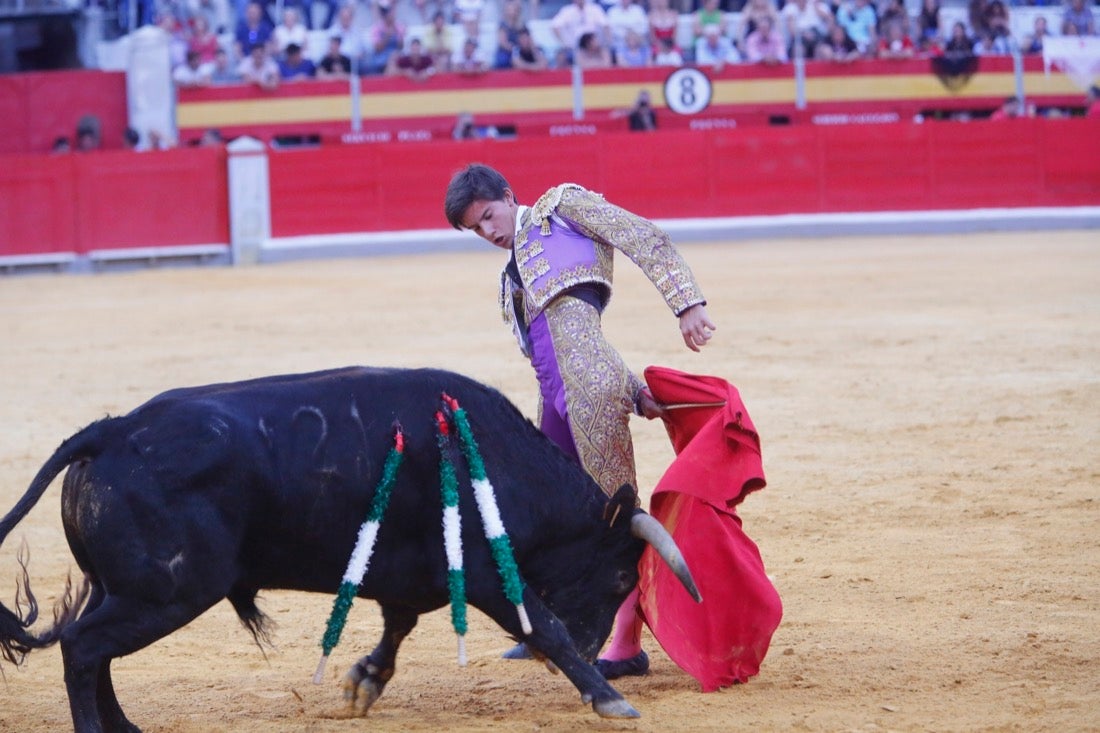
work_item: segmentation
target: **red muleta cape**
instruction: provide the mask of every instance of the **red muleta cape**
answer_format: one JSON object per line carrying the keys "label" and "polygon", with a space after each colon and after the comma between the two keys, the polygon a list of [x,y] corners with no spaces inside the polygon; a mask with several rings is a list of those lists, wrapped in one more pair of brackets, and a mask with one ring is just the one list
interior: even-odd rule
{"label": "red muleta cape", "polygon": [[664,367],[649,366],[643,374],[657,402],[666,405],[698,405],[668,410],[663,420],[677,455],[654,489],[650,512],[668,529],[682,551],[704,600],[698,605],[651,549],[647,549],[640,563],[640,603],[647,625],[671,659],[698,681],[706,693],[756,675],[782,616],[782,601],[765,572],[758,548],[744,532],[735,508],[748,494],[765,486],[759,439],[736,388],[721,378],[689,374]]}

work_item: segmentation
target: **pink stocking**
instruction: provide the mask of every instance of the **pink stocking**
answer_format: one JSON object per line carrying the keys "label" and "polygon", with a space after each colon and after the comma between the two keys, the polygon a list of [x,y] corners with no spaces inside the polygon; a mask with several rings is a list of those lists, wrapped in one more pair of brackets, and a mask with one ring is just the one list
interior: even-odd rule
{"label": "pink stocking", "polygon": [[638,612],[638,590],[635,588],[622,604],[616,614],[611,642],[606,650],[599,658],[611,661],[617,661],[631,658],[636,656],[642,651],[641,640],[642,619]]}

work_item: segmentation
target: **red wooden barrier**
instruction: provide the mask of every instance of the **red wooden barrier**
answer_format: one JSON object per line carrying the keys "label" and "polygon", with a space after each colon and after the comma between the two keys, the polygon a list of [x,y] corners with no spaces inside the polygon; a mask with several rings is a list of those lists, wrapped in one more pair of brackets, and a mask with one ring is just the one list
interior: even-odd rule
{"label": "red wooden barrier", "polygon": [[[665,131],[652,134],[616,133],[566,138],[348,145],[269,151],[272,237],[446,228],[441,196],[452,173],[470,161],[482,161],[502,169],[523,201],[530,202],[551,185],[571,180],[606,194],[610,199],[647,216],[664,219],[815,213],[943,210],[997,207],[1100,206],[1100,128],[1096,120],[1036,118],[997,122],[759,127],[709,132]],[[63,156],[11,155],[0,157],[0,257],[68,252],[77,254],[227,243],[229,238],[226,154],[222,148],[185,148],[161,152],[104,151]]]}
{"label": "red wooden barrier", "polygon": [[228,243],[228,204],[225,151],[220,148],[190,148],[161,152],[137,153],[121,150],[62,155],[12,155],[0,157],[0,256],[55,253],[87,254],[103,250]]}
{"label": "red wooden barrier", "polygon": [[83,70],[27,73],[0,75],[0,153],[48,152],[58,136],[74,137],[78,121],[85,113],[99,117],[102,127],[102,148],[114,149],[122,147],[122,135],[127,123],[126,81],[124,73]]}
{"label": "red wooden barrier", "polygon": [[271,152],[270,163],[273,237],[447,227],[442,211],[442,194],[451,174],[467,162],[480,161],[499,167],[527,203],[549,186],[566,180],[581,183],[638,212],[656,218],[743,216],[776,214],[963,209],[969,208],[1100,205],[1100,128],[1095,121],[1077,118],[916,124],[762,127],[714,132],[669,131],[650,135],[611,133],[585,137],[530,140],[388,144]]}

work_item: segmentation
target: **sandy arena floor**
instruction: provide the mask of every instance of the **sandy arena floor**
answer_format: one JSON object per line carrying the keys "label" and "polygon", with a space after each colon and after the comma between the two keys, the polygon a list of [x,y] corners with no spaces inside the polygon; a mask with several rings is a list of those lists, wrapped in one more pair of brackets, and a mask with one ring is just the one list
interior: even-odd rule
{"label": "sandy arena floor", "polygon": [[[509,643],[500,630],[475,612],[468,641],[471,664],[460,669],[446,611],[426,616],[402,649],[397,675],[366,721],[343,713],[339,680],[350,663],[373,646],[381,625],[376,605],[358,602],[322,686],[310,684],[331,596],[268,592],[260,604],[277,621],[274,650],[261,654],[225,603],[165,640],[114,665],[117,693],[131,719],[149,733],[534,730],[659,731],[797,730],[802,731],[1081,731],[1100,727],[1100,249],[1095,231],[685,245],[721,330],[701,356],[687,351],[657,294],[624,258],[605,328],[636,370],[650,363],[724,376],[738,385],[762,436],[769,487],[746,500],[741,513],[785,601],[785,617],[760,675],[748,684],[706,695],[647,638],[653,673],[616,686],[644,715],[638,722],[601,721],[566,680],[532,664],[498,659]],[[95,275],[0,277],[0,511],[8,511],[61,440],[95,418],[125,411],[170,387],[353,364],[447,366],[497,386],[533,415],[534,381],[498,318],[495,288],[500,252],[445,255],[294,263],[242,269],[161,269]],[[59,649],[53,647],[3,671],[0,730],[41,733],[70,728]],[[31,547],[32,584],[48,610],[73,563],[60,530],[59,480],[0,550],[0,600],[11,606],[21,538]],[[651,487],[672,456],[661,425],[638,420],[635,431],[642,491]]]}

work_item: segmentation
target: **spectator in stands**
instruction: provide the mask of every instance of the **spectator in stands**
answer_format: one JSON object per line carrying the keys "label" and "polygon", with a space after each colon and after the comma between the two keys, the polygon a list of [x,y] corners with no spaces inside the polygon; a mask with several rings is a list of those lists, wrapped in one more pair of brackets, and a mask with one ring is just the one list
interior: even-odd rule
{"label": "spectator in stands", "polygon": [[426,53],[432,56],[436,70],[442,72],[450,70],[452,60],[458,49],[458,44],[454,30],[446,21],[446,17],[443,11],[437,11],[433,17],[429,26],[424,32],[423,42]]}
{"label": "spectator in stands", "polygon": [[432,55],[424,51],[420,38],[413,38],[409,41],[407,51],[391,57],[386,73],[392,76],[402,76],[413,81],[424,81],[432,77],[436,72]]}
{"label": "spectator in stands", "polygon": [[[670,48],[677,54],[681,54],[677,42],[677,35],[679,19],[678,13],[670,7],[669,0],[650,0],[648,18],[650,33],[654,48],[655,59],[662,51],[663,46],[662,41],[668,39]],[[682,55],[681,60],[676,66],[682,64]],[[666,63],[664,65],[674,65]]]}
{"label": "spectator in stands", "polygon": [[978,37],[972,49],[973,56],[991,56],[1008,55],[1011,53],[1006,36],[996,35],[989,31],[983,31]]}
{"label": "spectator in stands", "polygon": [[1100,86],[1093,85],[1087,90],[1085,101],[1085,118],[1100,119]]}
{"label": "spectator in stands", "polygon": [[996,38],[1001,38],[1005,39],[1005,47],[1008,48],[1008,39],[1011,34],[1009,11],[1003,0],[991,0],[986,7],[985,14],[986,21],[985,26],[991,34]]}
{"label": "spectator in stands", "polygon": [[843,25],[834,20],[830,22],[828,31],[825,37],[817,46],[815,50],[815,59],[839,62],[850,62],[860,57],[860,52],[856,44],[848,35]]}
{"label": "spectator in stands", "polygon": [[[788,49],[788,57],[795,57],[800,51],[805,59],[814,59],[814,51],[817,44],[827,34],[829,21],[834,17],[828,4],[822,0],[789,0],[783,7],[780,13],[780,17],[791,43]],[[796,48],[796,44],[800,44],[802,48]]]}
{"label": "spectator in stands", "polygon": [[577,66],[587,69],[610,68],[612,64],[611,54],[608,48],[602,43],[598,34],[594,32],[586,32],[581,36],[574,54],[574,62]]}
{"label": "spectator in stands", "polygon": [[615,48],[613,58],[616,66],[627,68],[645,67],[652,64],[652,48],[645,38],[633,30],[628,30],[624,43],[621,47]]}
{"label": "spectator in stands", "polygon": [[752,63],[759,63],[769,65],[774,65],[787,62],[786,44],[782,35],[774,25],[770,16],[764,16],[758,22],[755,29],[746,36],[745,47],[745,61]]}
{"label": "spectator in stands", "polygon": [[198,51],[188,51],[185,63],[178,66],[172,71],[172,78],[178,88],[195,88],[209,86],[211,82],[213,64],[203,64]]}
{"label": "spectator in stands", "polygon": [[1043,50],[1043,42],[1049,35],[1046,16],[1039,15],[1034,18],[1033,23],[1033,29],[1031,33],[1025,36],[1021,43],[1021,51],[1025,54],[1041,54]]}
{"label": "spectator in stands", "polygon": [[[403,0],[398,2],[395,8],[397,20],[408,28],[420,27],[430,25],[436,13],[443,13],[446,19],[445,0]],[[429,48],[428,44],[423,40],[425,49]]]}
{"label": "spectator in stands", "polygon": [[383,73],[388,66],[391,56],[400,53],[404,47],[405,33],[405,27],[397,23],[395,16],[390,6],[378,5],[378,20],[371,26],[369,34],[369,45],[365,59],[366,73],[375,74]]}
{"label": "spectator in stands", "polygon": [[262,6],[259,2],[252,1],[247,4],[244,16],[238,23],[235,34],[235,43],[236,57],[245,62],[255,46],[267,46],[272,40],[274,28],[267,19]]}
{"label": "spectator in stands", "polygon": [[484,11],[485,0],[454,0],[455,22],[461,25],[467,38],[477,39],[480,34],[480,24]]}
{"label": "spectator in stands", "polygon": [[1091,8],[1085,0],[1068,0],[1062,19],[1062,35],[1091,36],[1096,35],[1095,22]]}
{"label": "spectator in stands", "polygon": [[513,61],[518,40],[519,33],[526,29],[520,0],[505,0],[501,9],[501,18],[497,31],[497,46],[495,50],[492,66],[495,69],[508,69],[513,67]]}
{"label": "spectator in stands", "polygon": [[861,55],[866,55],[873,52],[876,39],[877,15],[869,0],[846,0],[837,11],[836,20],[845,30],[848,36],[856,45]]}
{"label": "spectator in stands", "polygon": [[877,51],[877,57],[881,59],[909,59],[915,56],[915,47],[910,37],[906,34],[900,20],[894,19],[887,24],[879,41]]}
{"label": "spectator in stands", "polygon": [[[877,13],[876,35],[880,37],[885,36],[887,27],[893,23],[900,27],[902,34],[911,39],[911,22],[903,0],[884,0]],[[876,52],[880,46],[876,45]]]}
{"label": "spectator in stands", "polygon": [[944,57],[959,59],[973,56],[974,42],[967,33],[966,25],[962,21],[958,21],[953,24],[951,34],[944,46]]}
{"label": "spectator in stands", "polygon": [[728,21],[725,14],[721,9],[719,0],[702,0],[702,4],[692,15],[692,25],[693,41],[696,42],[704,36],[704,32],[707,27],[713,25],[718,27],[720,35],[725,36],[729,33]]}
{"label": "spectator in stands", "polygon": [[530,71],[542,70],[548,68],[549,64],[544,51],[535,43],[529,30],[525,28],[518,36],[513,58],[513,68]]}
{"label": "spectator in stands", "polygon": [[325,13],[323,18],[317,27],[326,29],[330,27],[338,11],[339,7],[337,0],[303,0],[302,7],[302,13],[304,22],[307,28],[311,30],[315,28],[315,16],[314,5],[323,5],[325,9]]}
{"label": "spectator in stands", "polygon": [[316,78],[316,67],[313,61],[304,56],[302,47],[295,43],[289,43],[278,62],[280,79],[287,82],[310,80]]}
{"label": "spectator in stands", "polygon": [[993,111],[989,118],[994,121],[1012,119],[1023,116],[1023,109],[1019,99],[1014,96],[1006,98],[1001,107]]}
{"label": "spectator in stands", "polygon": [[225,0],[187,0],[188,14],[193,19],[204,17],[208,28],[217,35],[229,31],[233,28],[229,3]]}
{"label": "spectator in stands", "polygon": [[193,20],[192,32],[188,44],[188,50],[198,53],[200,62],[204,64],[212,64],[220,45],[218,37],[211,29],[206,16],[202,15],[196,15]]}
{"label": "spectator in stands", "polygon": [[325,80],[336,80],[349,78],[352,71],[352,60],[341,52],[341,40],[339,36],[331,36],[328,40],[328,47],[324,56],[320,59],[317,69],[317,78]]}
{"label": "spectator in stands", "polygon": [[632,0],[618,0],[606,12],[608,22],[609,46],[616,55],[622,47],[626,46],[628,33],[632,32],[639,36],[645,45],[649,47],[649,19],[644,9]]}
{"label": "spectator in stands", "polygon": [[100,149],[102,136],[102,126],[98,116],[91,114],[82,115],[78,122],[75,133],[75,138],[76,142],[75,149],[81,152],[86,152]]}
{"label": "spectator in stands", "polygon": [[467,75],[477,75],[488,71],[488,64],[479,52],[478,42],[475,38],[467,37],[459,53],[452,61],[452,71]]}
{"label": "spectator in stands", "polygon": [[586,33],[593,33],[601,40],[608,36],[608,23],[605,11],[593,0],[573,0],[557,12],[551,21],[551,29],[560,44],[571,52],[577,49],[581,37]]}
{"label": "spectator in stands", "polygon": [[190,37],[188,27],[177,18],[167,7],[157,15],[157,25],[164,31],[168,38],[169,63],[173,69],[185,63]]}
{"label": "spectator in stands", "polygon": [[196,143],[198,147],[214,147],[223,145],[225,141],[219,128],[206,128]]}
{"label": "spectator in stands", "polygon": [[922,6],[917,18],[917,45],[922,52],[936,52],[942,50],[942,40],[940,20],[941,5],[939,0],[922,0]]}
{"label": "spectator in stands", "polygon": [[990,0],[969,0],[967,7],[969,26],[975,37],[979,36],[984,32],[989,31],[987,10]]}
{"label": "spectator in stands", "polygon": [[653,65],[678,67],[684,65],[684,59],[682,54],[671,38],[666,37],[658,39],[658,44],[657,51],[653,59]]}
{"label": "spectator in stands", "polygon": [[300,49],[305,48],[308,42],[307,29],[302,22],[299,8],[292,6],[286,6],[283,11],[281,23],[273,29],[274,53],[279,54],[285,54],[287,47],[292,44],[297,45]]}
{"label": "spectator in stands", "polygon": [[713,68],[715,72],[720,72],[726,64],[741,62],[741,55],[728,36],[723,35],[717,25],[709,25],[704,27],[703,36],[696,41],[694,52],[695,56],[695,63],[700,66],[708,66]]}
{"label": "spectator in stands", "polygon": [[255,44],[249,51],[248,55],[243,58],[239,64],[237,70],[242,82],[254,84],[265,90],[272,90],[278,87],[280,78],[279,66],[270,55],[265,44]]}
{"label": "spectator in stands", "polygon": [[554,49],[550,64],[550,68],[555,69],[569,69],[573,64],[573,54],[570,49],[563,46],[559,46]]}
{"label": "spectator in stands", "polygon": [[341,53],[352,60],[353,64],[357,64],[365,49],[364,33],[356,13],[356,5],[353,0],[346,3],[339,8],[335,21],[328,28],[328,36],[341,38]]}
{"label": "spectator in stands", "polygon": [[748,0],[743,9],[741,15],[740,22],[732,33],[732,39],[740,54],[745,56],[745,41],[749,34],[755,30],[763,18],[771,18],[772,28],[782,28],[781,20],[774,0]]}
{"label": "spectator in stands", "polygon": [[219,48],[215,55],[215,59],[212,65],[211,72],[211,84],[231,84],[240,82],[241,78],[239,73],[234,65],[230,62],[228,53],[224,48]]}

